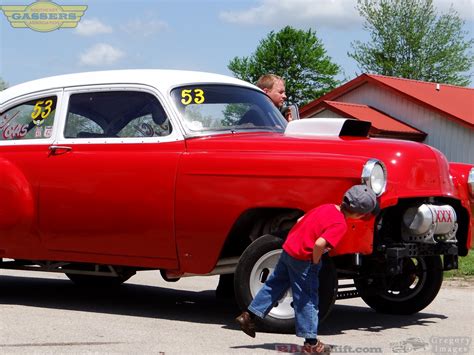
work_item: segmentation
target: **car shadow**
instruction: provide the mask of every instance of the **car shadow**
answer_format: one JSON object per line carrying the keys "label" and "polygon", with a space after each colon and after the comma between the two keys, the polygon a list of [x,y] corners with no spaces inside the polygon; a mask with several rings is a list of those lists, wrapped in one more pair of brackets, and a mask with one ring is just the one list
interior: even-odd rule
{"label": "car shadow", "polygon": [[[80,287],[67,280],[57,279],[48,279],[12,276],[0,276],[0,303],[5,304],[78,311],[152,318],[158,318],[208,324],[221,324],[224,328],[239,330],[233,319],[239,314],[239,310],[233,299],[217,299],[214,290],[192,291],[162,287],[128,283],[116,288],[94,288]],[[387,329],[394,328],[398,329],[414,325],[428,325],[438,320],[448,318],[443,315],[423,312],[408,316],[382,315],[367,307],[340,305],[336,304],[331,314],[325,322],[321,324],[319,334],[324,335],[333,335],[342,334],[346,331],[360,330],[366,332],[377,332]],[[266,349],[275,349],[275,344],[263,344],[254,346]]]}
{"label": "car shadow", "polygon": [[200,323],[221,324],[229,325],[233,324],[233,319],[238,312],[237,306],[232,299],[218,300],[215,295],[215,290],[197,291],[199,292],[162,287],[134,284],[129,282],[117,287],[89,287],[77,286],[68,280],[27,277],[5,276],[0,276],[0,283],[1,287],[0,298],[0,304],[20,305],[35,307],[112,314],[185,321]]}

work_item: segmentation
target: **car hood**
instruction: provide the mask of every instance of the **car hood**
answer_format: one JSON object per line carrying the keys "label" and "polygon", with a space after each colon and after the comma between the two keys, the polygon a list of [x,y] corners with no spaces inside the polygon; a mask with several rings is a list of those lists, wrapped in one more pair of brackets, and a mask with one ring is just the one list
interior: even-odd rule
{"label": "car hood", "polygon": [[[304,137],[286,136],[280,133],[257,132],[259,133],[239,133],[218,135],[187,139],[186,144],[188,153],[215,153],[224,152],[233,156],[245,155],[245,158],[250,159],[254,156],[264,156],[275,155],[271,159],[281,159],[283,164],[291,164],[292,159],[305,159],[309,165],[315,159],[342,158],[352,162],[356,161],[360,163],[360,169],[367,159],[379,159],[386,165],[388,177],[388,188],[400,198],[417,196],[452,196],[456,194],[449,172],[449,165],[443,154],[430,146],[416,142],[391,139],[379,139],[363,137]],[[326,169],[331,169],[330,163]]]}

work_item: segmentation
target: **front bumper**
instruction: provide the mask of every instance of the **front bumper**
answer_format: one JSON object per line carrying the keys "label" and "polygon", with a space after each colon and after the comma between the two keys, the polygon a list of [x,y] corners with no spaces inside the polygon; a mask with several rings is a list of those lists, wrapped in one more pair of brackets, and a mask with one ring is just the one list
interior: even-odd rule
{"label": "front bumper", "polygon": [[421,257],[428,256],[443,255],[443,269],[446,270],[458,269],[458,249],[456,245],[449,243],[440,243],[435,245],[431,245],[415,243],[405,243],[400,245],[387,247],[380,251],[385,255],[387,267],[387,272],[390,274],[399,274],[402,270],[401,260],[405,258]]}
{"label": "front bumper", "polygon": [[376,228],[377,232],[374,242],[374,252],[372,256],[379,260],[385,267],[384,272],[394,275],[400,273],[402,269],[403,259],[408,258],[443,256],[443,270],[449,270],[458,268],[458,255],[462,255],[466,246],[467,228],[467,222],[469,215],[457,200],[444,198],[430,198],[428,199],[413,199],[401,200],[397,205],[384,210],[378,221]]}

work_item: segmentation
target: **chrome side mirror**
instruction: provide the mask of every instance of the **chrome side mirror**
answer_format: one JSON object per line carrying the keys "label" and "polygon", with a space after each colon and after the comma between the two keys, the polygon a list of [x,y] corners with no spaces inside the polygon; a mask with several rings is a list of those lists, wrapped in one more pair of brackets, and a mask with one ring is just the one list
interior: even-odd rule
{"label": "chrome side mirror", "polygon": [[294,104],[290,105],[281,107],[280,111],[281,113],[287,121],[298,120],[300,119],[298,106]]}
{"label": "chrome side mirror", "polygon": [[299,120],[300,118],[299,113],[299,109],[297,105],[295,104],[291,104],[288,109],[290,113],[291,117],[291,120]]}

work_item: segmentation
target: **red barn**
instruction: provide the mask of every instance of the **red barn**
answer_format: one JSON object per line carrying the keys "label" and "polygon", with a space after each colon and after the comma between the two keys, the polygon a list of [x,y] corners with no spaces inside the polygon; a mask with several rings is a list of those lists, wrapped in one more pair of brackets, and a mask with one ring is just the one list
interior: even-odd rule
{"label": "red barn", "polygon": [[320,117],[333,118],[347,117],[372,122],[371,136],[421,141],[438,149],[446,155],[448,160],[473,164],[474,160],[474,89],[470,88],[370,74],[363,74],[358,77],[337,88],[318,99],[302,107],[300,111],[302,118],[315,118]]}

